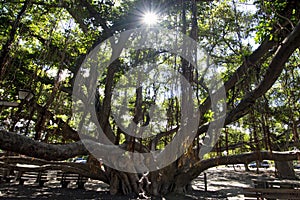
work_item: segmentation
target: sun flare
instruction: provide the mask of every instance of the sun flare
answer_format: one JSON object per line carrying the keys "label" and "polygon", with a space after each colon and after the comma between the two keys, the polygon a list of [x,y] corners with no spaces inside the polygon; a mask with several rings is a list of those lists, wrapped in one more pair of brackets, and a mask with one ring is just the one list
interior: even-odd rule
{"label": "sun flare", "polygon": [[152,12],[147,12],[149,13],[145,13],[143,17],[143,22],[148,25],[153,25],[157,23],[158,22],[158,18],[157,14],[156,14]]}

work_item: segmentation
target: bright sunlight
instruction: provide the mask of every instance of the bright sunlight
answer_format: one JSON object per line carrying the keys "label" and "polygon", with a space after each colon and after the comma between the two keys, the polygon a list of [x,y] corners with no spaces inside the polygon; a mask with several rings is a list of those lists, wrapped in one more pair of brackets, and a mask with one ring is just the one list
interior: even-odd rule
{"label": "bright sunlight", "polygon": [[148,25],[153,25],[157,23],[158,22],[158,18],[157,14],[152,12],[147,12],[149,13],[145,13],[143,17],[143,22]]}

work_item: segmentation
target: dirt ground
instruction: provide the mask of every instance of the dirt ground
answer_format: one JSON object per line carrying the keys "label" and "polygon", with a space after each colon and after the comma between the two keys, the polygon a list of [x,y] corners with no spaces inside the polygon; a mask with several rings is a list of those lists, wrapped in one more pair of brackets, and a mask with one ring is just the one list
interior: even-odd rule
{"label": "dirt ground", "polygon": [[[261,173],[257,174],[254,170],[246,173],[243,167],[220,166],[205,171],[207,178],[207,192],[204,191],[205,186],[204,185],[203,172],[198,178],[193,181],[193,191],[192,191],[185,195],[171,194],[157,199],[164,199],[168,200],[179,199],[185,200],[194,199],[229,199],[233,200],[238,199],[244,199],[242,192],[242,187],[252,187],[251,179],[254,179],[263,176],[267,176],[272,177],[274,174],[274,168],[265,169],[261,169]],[[102,182],[93,180],[89,180],[85,185],[85,189],[77,189],[75,183],[72,183],[67,189],[62,189],[59,182],[55,180],[45,183],[45,187],[39,187],[35,182],[27,182],[22,186],[18,185],[18,182],[4,183],[0,183],[0,199],[60,199],[64,200],[81,199],[95,199],[108,200],[112,199],[121,200],[138,199],[132,196],[110,196],[108,190],[108,186]],[[298,176],[300,171],[297,171]]]}

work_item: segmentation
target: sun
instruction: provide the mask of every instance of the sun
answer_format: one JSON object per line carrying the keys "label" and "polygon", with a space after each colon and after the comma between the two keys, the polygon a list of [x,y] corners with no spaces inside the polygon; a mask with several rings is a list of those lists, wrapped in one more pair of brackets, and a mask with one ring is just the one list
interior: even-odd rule
{"label": "sun", "polygon": [[157,23],[158,21],[158,15],[156,13],[150,12],[148,12],[144,14],[143,19],[143,23],[144,23],[150,26],[151,25],[153,25]]}

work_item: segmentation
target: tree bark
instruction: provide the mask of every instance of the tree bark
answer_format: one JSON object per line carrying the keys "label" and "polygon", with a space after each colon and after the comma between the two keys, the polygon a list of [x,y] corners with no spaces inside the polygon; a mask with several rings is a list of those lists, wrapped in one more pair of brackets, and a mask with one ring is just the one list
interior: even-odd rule
{"label": "tree bark", "polygon": [[63,160],[74,157],[78,155],[86,155],[89,153],[86,149],[81,141],[64,145],[57,145],[44,143],[33,140],[25,136],[20,135],[12,132],[8,132],[0,129],[0,149],[18,153],[34,157],[49,160]]}
{"label": "tree bark", "polygon": [[275,161],[275,167],[277,171],[277,176],[278,178],[289,179],[296,179],[296,175],[293,167],[293,162],[291,161]]}

